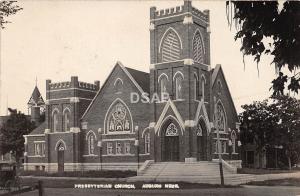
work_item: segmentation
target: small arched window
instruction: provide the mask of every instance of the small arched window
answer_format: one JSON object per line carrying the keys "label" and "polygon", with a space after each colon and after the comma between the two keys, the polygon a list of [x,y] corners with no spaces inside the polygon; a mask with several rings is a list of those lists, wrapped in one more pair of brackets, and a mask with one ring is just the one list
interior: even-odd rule
{"label": "small arched window", "polygon": [[202,99],[205,100],[205,85],[206,81],[204,76],[202,76],[201,79],[201,89]]}
{"label": "small arched window", "polygon": [[58,111],[56,110],[54,110],[52,114],[52,131],[54,132],[58,132]]}
{"label": "small arched window", "polygon": [[183,95],[182,97],[182,84],[183,78],[182,74],[179,74],[179,73],[175,75],[175,98],[178,99],[182,99]]}
{"label": "small arched window", "polygon": [[63,114],[63,131],[65,132],[70,130],[70,111],[67,109],[66,108]]}
{"label": "small arched window", "polygon": [[159,79],[159,87],[160,97],[162,101],[166,96],[167,94],[167,82],[168,80],[166,75],[161,75],[161,77]]}
{"label": "small arched window", "polygon": [[95,138],[94,134],[90,133],[88,136],[88,153],[89,155],[93,155],[94,154],[95,144]]}
{"label": "small arched window", "polygon": [[217,88],[218,94],[221,94],[222,85],[220,81],[218,80],[217,84]]}
{"label": "small arched window", "polygon": [[204,51],[203,44],[200,32],[198,31],[197,31],[194,37],[193,42],[193,53],[194,61],[200,63],[204,63]]}
{"label": "small arched window", "polygon": [[163,38],[162,37],[163,41],[161,48],[162,58],[162,62],[167,62],[179,60],[180,56],[180,52],[181,48],[179,37],[177,35],[174,30],[169,30]]}
{"label": "small arched window", "polygon": [[150,133],[149,132],[145,134],[145,143],[144,141],[145,145],[145,154],[151,153],[150,152]]}
{"label": "small arched window", "polygon": [[194,81],[193,79],[194,83],[194,99],[197,100],[199,95],[199,83],[198,78],[195,72],[194,75]]}
{"label": "small arched window", "polygon": [[114,85],[115,87],[116,92],[120,92],[122,88],[123,82],[120,78],[117,78],[115,81]]}

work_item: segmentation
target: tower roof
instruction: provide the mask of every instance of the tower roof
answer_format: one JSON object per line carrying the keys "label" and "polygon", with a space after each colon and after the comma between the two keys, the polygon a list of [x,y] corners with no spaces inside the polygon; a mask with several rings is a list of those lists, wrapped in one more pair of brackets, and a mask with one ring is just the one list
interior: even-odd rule
{"label": "tower roof", "polygon": [[45,103],[41,95],[39,90],[38,89],[36,85],[35,87],[32,94],[30,99],[29,100],[27,104],[30,106],[37,106],[44,105]]}

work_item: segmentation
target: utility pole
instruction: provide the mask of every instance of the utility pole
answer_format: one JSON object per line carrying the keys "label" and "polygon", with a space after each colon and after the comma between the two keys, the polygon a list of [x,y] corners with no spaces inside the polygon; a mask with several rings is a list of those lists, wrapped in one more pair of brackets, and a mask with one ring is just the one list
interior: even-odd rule
{"label": "utility pole", "polygon": [[221,149],[220,137],[219,130],[218,121],[220,120],[219,117],[217,109],[217,104],[216,99],[214,96],[215,108],[214,106],[215,122],[215,127],[217,134],[217,142],[218,150],[217,148],[218,152],[219,164],[220,176],[221,182],[221,186],[224,186],[224,178],[222,162]]}

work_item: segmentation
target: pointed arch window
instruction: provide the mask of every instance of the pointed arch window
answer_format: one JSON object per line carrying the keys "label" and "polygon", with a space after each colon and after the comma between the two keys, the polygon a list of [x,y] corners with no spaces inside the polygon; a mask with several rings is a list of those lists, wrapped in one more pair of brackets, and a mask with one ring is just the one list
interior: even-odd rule
{"label": "pointed arch window", "polygon": [[88,136],[88,153],[89,155],[93,155],[94,154],[95,146],[95,138],[94,134],[90,133]]}
{"label": "pointed arch window", "polygon": [[122,88],[123,82],[120,78],[117,78],[115,81],[114,85],[115,87],[116,92],[120,92]]}
{"label": "pointed arch window", "polygon": [[217,110],[215,116],[216,129],[217,128],[218,128],[220,132],[225,132],[226,130],[226,124],[225,113],[223,107],[219,102],[217,105]]}
{"label": "pointed arch window", "polygon": [[54,132],[58,132],[58,111],[56,110],[54,110],[52,114],[52,124],[51,122],[52,126],[52,131]]}
{"label": "pointed arch window", "polygon": [[64,113],[63,114],[63,130],[64,132],[69,131],[70,131],[70,113],[69,109],[65,109]]}
{"label": "pointed arch window", "polygon": [[167,84],[168,80],[167,76],[163,74],[159,79],[159,91],[161,100],[165,99],[164,98],[167,94]]}
{"label": "pointed arch window", "polygon": [[206,81],[204,76],[202,76],[201,79],[201,90],[202,98],[204,101],[205,97],[205,85]]}
{"label": "pointed arch window", "polygon": [[167,128],[166,131],[165,135],[168,136],[178,136],[179,134],[178,130],[175,124],[174,123],[170,123]]}
{"label": "pointed arch window", "polygon": [[194,99],[197,100],[199,95],[199,86],[198,77],[196,73],[194,73]]}
{"label": "pointed arch window", "polygon": [[122,102],[118,101],[119,102],[116,102],[110,110],[108,114],[107,123],[106,121],[108,133],[116,133],[129,132],[132,128],[132,123],[130,114],[127,108]]}
{"label": "pointed arch window", "polygon": [[183,78],[182,74],[179,74],[179,73],[175,75],[175,98],[178,99],[182,99],[183,95],[182,97],[182,93],[183,87],[182,89]]}
{"label": "pointed arch window", "polygon": [[200,63],[204,63],[204,51],[202,39],[201,35],[199,31],[197,31],[194,37],[193,42],[193,53],[194,61]]}
{"label": "pointed arch window", "polygon": [[163,40],[162,46],[161,48],[162,58],[162,62],[167,62],[179,60],[181,47],[179,38],[175,32],[176,31],[170,30],[169,30],[166,35],[162,38]]}

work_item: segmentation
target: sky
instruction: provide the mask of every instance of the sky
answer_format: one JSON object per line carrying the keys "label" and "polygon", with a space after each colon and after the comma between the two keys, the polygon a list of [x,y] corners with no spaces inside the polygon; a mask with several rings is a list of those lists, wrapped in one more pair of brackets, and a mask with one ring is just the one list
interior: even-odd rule
{"label": "sky", "polygon": [[[100,84],[104,82],[117,61],[121,61],[125,66],[144,71],[149,72],[150,58],[150,49],[149,12],[151,6],[156,6],[158,10],[183,5],[183,1],[58,1],[23,1],[17,3],[24,9],[14,16],[8,18],[12,23],[7,24],[5,29],[1,33],[1,78],[2,82],[0,108],[0,115],[6,115],[6,107],[16,108],[21,111],[27,113],[27,104],[37,80],[37,85],[45,100],[46,79],[50,79],[54,82],[69,81],[72,76],[79,76],[79,81],[90,82],[100,79]],[[252,57],[245,57],[245,68],[240,50],[241,44],[240,40],[234,42],[235,28],[230,29],[227,23],[225,1],[192,1],[193,6],[201,10],[209,9],[211,18],[211,65],[212,69],[217,64],[221,64],[238,113],[242,111],[241,105],[268,98],[271,94],[269,90],[272,80],[275,76],[274,65],[270,65],[272,58],[268,56],[263,56],[259,65],[259,75],[257,66]]]}

